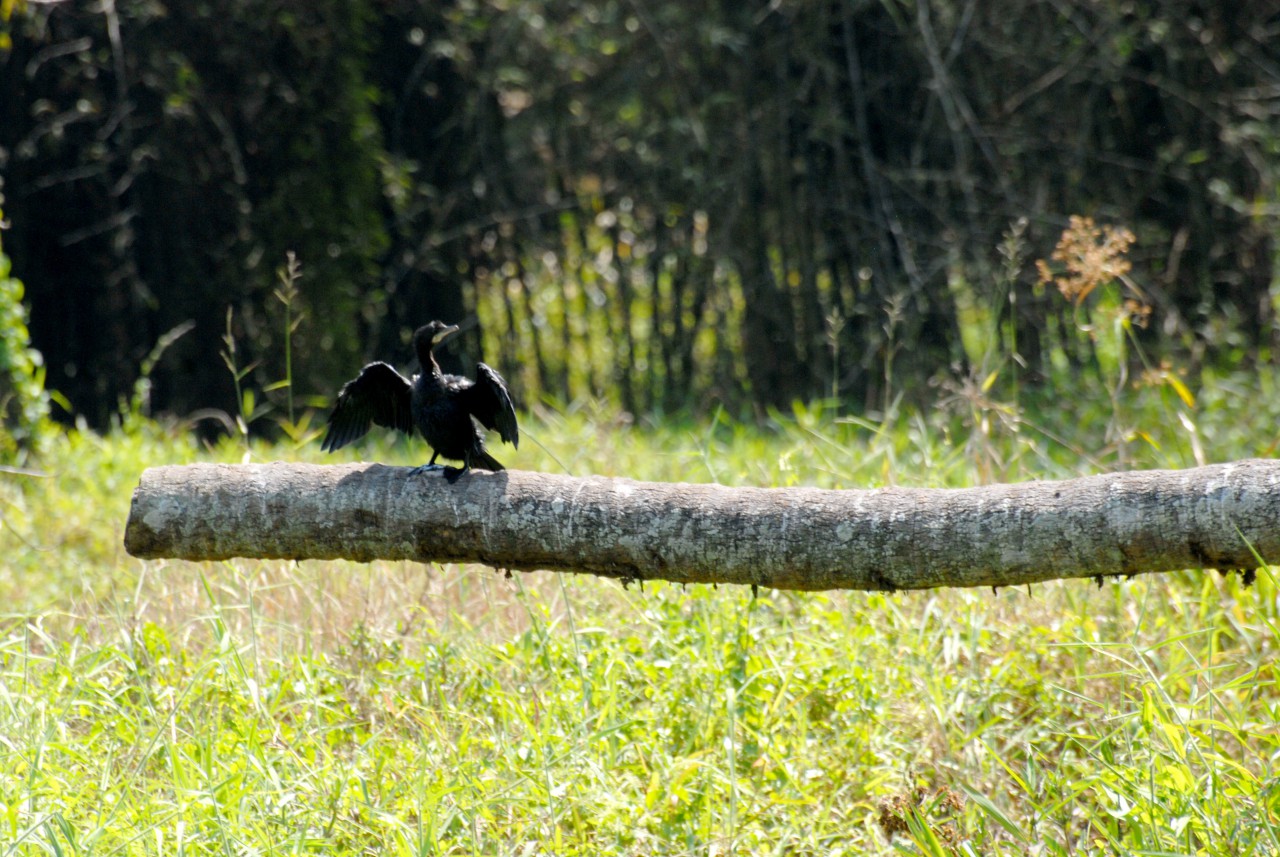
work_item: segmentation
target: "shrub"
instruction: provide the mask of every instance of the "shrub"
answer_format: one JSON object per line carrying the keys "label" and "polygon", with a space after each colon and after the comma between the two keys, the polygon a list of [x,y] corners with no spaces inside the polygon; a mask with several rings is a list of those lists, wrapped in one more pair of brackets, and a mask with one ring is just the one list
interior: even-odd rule
{"label": "shrub", "polygon": [[27,327],[27,310],[23,303],[24,288],[21,281],[10,276],[11,265],[0,241],[0,461],[13,459],[21,448],[32,446],[38,438],[41,426],[48,415],[50,398],[44,387],[45,372],[42,355],[31,347]]}

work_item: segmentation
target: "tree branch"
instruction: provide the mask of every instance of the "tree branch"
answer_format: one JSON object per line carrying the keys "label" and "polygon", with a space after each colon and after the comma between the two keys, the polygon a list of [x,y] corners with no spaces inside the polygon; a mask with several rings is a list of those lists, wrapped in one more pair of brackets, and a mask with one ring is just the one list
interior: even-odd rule
{"label": "tree branch", "polygon": [[743,584],[798,590],[882,590],[1015,585],[1060,578],[1124,575],[1190,568],[1250,569],[1280,558],[1280,461],[1248,460],[1187,470],[1125,472],[1057,482],[1033,482],[962,489],[907,489],[843,490],[734,488],[708,484],[647,483],[615,478],[577,478],[530,472],[471,473],[450,486],[437,471],[412,476],[410,468],[363,464],[324,466],[294,463],[170,466],[145,470],[134,496],[125,536],[125,548],[136,557],[218,560],[232,557],[473,562],[511,570],[562,570],[633,580]]}

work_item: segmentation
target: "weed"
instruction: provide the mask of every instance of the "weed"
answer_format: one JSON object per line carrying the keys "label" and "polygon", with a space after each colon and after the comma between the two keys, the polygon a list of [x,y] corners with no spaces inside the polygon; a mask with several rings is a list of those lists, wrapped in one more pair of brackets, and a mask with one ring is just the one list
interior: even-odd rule
{"label": "weed", "polygon": [[[687,854],[945,854],[1280,853],[1279,597],[1269,568],[1246,589],[1239,577],[1189,573],[1142,577],[1097,587],[1074,581],[1025,590],[802,594],[655,583],[629,589],[589,576],[502,574],[480,567],[400,563],[138,562],[121,554],[120,538],[132,488],[147,465],[306,455],[311,412],[288,415],[288,444],[249,443],[249,425],[265,412],[245,380],[228,313],[224,355],[241,406],[234,440],[209,449],[146,417],[140,392],[120,429],[104,436],[73,429],[55,435],[38,462],[46,478],[0,479],[0,549],[0,834],[0,855],[92,853]],[[1280,373],[1262,366],[1243,378],[1205,373],[1193,385],[1172,367],[1149,368],[1138,386],[1069,378],[1050,392],[994,384],[1001,357],[945,388],[947,406],[919,412],[893,394],[893,345],[885,355],[886,400],[880,418],[842,416],[834,399],[773,413],[763,429],[727,418],[638,420],[598,402],[538,408],[524,418],[519,468],[657,480],[830,487],[963,486],[993,479],[1059,478],[1128,465],[1156,467],[1274,453]],[[1116,422],[1118,405],[1146,439],[1132,448],[1099,441],[1096,424]],[[299,270],[292,259],[280,273],[288,353]],[[356,454],[393,463],[415,452],[374,436]],[[1084,239],[1103,247],[1108,235],[1082,223]],[[1017,232],[1010,230],[1005,258],[1021,258]],[[893,343],[896,308],[887,307],[885,335]]]}

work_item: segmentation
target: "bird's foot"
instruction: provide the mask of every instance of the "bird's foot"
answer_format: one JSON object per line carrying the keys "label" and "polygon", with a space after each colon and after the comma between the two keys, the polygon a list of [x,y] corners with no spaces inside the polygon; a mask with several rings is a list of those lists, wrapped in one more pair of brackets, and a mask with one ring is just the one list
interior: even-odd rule
{"label": "bird's foot", "polygon": [[439,464],[430,463],[421,465],[413,469],[410,474],[412,476],[422,475],[421,474],[438,470],[444,470],[446,471],[452,469]]}
{"label": "bird's foot", "polygon": [[443,467],[445,480],[450,484],[456,483],[460,477],[468,472],[469,468],[465,467],[460,469],[446,466]]}

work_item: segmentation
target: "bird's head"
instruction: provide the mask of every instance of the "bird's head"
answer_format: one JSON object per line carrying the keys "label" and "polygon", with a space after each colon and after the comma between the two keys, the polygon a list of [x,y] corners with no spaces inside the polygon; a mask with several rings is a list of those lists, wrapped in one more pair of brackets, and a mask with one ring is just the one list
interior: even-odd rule
{"label": "bird's head", "polygon": [[431,351],[434,347],[459,330],[458,325],[449,325],[437,320],[429,323],[417,329],[413,338],[415,350],[420,356]]}

